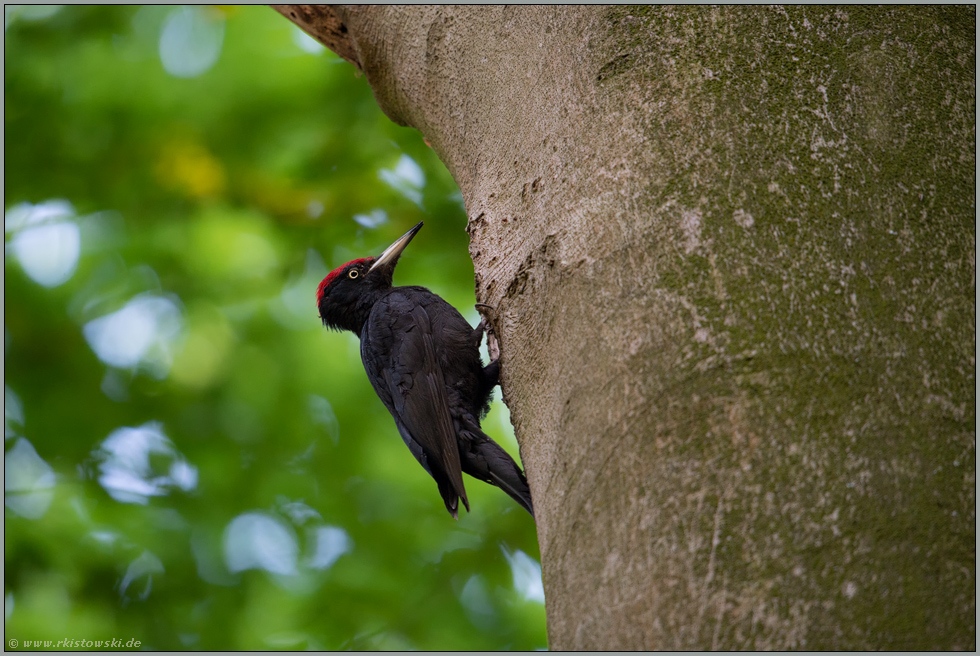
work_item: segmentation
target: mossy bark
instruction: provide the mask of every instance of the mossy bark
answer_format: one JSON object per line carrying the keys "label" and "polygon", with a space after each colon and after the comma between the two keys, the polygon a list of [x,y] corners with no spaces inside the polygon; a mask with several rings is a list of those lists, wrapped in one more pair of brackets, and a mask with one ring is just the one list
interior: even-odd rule
{"label": "mossy bark", "polygon": [[478,299],[497,308],[505,400],[510,408],[535,501],[552,649],[975,649],[975,317],[975,9],[971,7],[376,7],[333,8],[332,39],[341,33],[390,118],[421,130],[454,175],[466,200]]}

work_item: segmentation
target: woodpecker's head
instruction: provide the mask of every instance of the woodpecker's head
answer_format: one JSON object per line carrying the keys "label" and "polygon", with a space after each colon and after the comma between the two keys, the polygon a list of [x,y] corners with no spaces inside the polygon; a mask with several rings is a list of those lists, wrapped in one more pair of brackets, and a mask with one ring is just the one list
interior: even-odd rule
{"label": "woodpecker's head", "polygon": [[317,302],[320,318],[325,326],[335,329],[347,329],[359,334],[373,305],[383,292],[391,288],[394,269],[401,253],[424,224],[420,222],[392,244],[380,256],[355,259],[333,270],[320,283],[317,290]]}

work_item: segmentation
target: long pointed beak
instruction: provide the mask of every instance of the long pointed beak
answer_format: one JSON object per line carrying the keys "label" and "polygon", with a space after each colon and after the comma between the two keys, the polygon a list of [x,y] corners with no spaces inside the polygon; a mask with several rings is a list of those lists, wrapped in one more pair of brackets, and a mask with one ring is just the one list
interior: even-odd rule
{"label": "long pointed beak", "polygon": [[419,223],[390,245],[376,260],[369,270],[369,273],[380,267],[390,264],[392,267],[396,263],[401,253],[410,242],[418,231],[422,228],[424,222]]}

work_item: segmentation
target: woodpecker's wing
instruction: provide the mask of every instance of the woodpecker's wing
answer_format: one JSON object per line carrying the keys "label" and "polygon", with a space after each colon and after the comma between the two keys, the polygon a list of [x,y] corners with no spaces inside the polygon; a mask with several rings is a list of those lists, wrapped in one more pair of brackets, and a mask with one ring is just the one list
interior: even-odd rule
{"label": "woodpecker's wing", "polygon": [[394,418],[402,438],[416,458],[436,481],[449,511],[455,518],[458,513],[458,497],[469,507],[463,481],[455,430],[450,412],[444,376],[436,355],[431,322],[424,308],[406,295],[395,292],[377,302],[361,335],[361,354],[366,371],[377,393]]}

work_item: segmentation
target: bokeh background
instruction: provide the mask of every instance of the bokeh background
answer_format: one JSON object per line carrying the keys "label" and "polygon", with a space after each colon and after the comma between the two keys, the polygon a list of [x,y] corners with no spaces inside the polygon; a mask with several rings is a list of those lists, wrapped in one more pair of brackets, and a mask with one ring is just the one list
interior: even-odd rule
{"label": "bokeh background", "polygon": [[[411,456],[363,373],[356,336],[323,330],[315,308],[315,286],[330,269],[356,257],[375,254],[421,219],[426,225],[399,262],[395,284],[424,284],[459,308],[475,326],[477,318],[462,199],[450,176],[416,131],[395,126],[378,110],[365,79],[268,7],[7,6],[5,10],[4,203],[5,637],[23,640],[135,638],[151,649],[533,649],[546,647],[543,589],[533,520],[502,491],[467,478],[473,512],[451,520],[433,482]],[[516,457],[518,449],[499,392],[484,429]]]}

